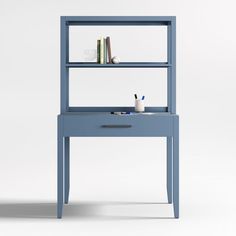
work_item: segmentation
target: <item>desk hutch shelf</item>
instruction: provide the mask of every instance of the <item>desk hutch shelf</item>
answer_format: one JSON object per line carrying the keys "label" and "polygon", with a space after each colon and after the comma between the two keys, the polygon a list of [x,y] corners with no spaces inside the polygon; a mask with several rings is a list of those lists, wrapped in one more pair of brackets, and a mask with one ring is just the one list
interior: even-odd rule
{"label": "desk hutch shelf", "polygon": [[[58,116],[58,134],[57,181],[57,217],[62,219],[63,206],[69,202],[70,170],[70,137],[166,137],[167,151],[167,189],[168,203],[173,204],[174,214],[175,219],[179,217],[179,118],[176,112],[176,18],[173,16],[61,16],[61,85],[60,89],[61,93],[60,113]],[[69,68],[138,68],[167,68],[167,107],[146,107],[144,112],[151,112],[151,115],[140,114],[126,115],[112,115],[111,112],[118,111],[134,111],[134,107],[74,107],[69,105]],[[69,26],[122,26],[167,26],[167,62],[122,62],[118,64],[100,64],[93,62],[69,62]]]}

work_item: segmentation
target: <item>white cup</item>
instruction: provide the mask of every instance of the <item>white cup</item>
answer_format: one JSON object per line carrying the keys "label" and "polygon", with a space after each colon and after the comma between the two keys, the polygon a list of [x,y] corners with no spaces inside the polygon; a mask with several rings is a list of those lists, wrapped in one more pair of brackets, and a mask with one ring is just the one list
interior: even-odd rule
{"label": "white cup", "polygon": [[144,112],[145,111],[144,100],[140,99],[136,99],[135,102],[135,112]]}

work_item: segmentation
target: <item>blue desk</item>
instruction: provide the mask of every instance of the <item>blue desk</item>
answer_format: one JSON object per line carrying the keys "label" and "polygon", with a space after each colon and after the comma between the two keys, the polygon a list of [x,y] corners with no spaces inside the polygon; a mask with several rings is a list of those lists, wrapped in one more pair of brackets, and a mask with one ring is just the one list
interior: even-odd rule
{"label": "blue desk", "polygon": [[[176,91],[175,50],[175,17],[171,16],[160,16],[126,17],[118,16],[114,17],[108,16],[101,16],[97,17],[91,16],[63,16],[61,19],[61,112],[58,116],[58,159],[57,182],[58,186],[57,197],[57,217],[62,218],[63,205],[69,203],[70,165],[70,137],[166,137],[167,142],[167,184],[168,202],[173,203],[175,219],[179,217],[179,118],[176,112]],[[163,68],[167,68],[167,86],[168,90],[167,103],[167,107],[147,107],[145,111],[153,114],[147,114],[115,115],[109,113],[113,111],[133,111],[134,107],[69,107],[69,68],[80,68],[82,67],[91,68],[122,68],[126,67],[137,68]],[[164,25],[167,27],[168,49],[168,60],[166,63],[160,62],[126,62],[118,64],[109,64],[103,65],[95,63],[69,62],[69,27],[74,25],[157,25],[155,26]]]}

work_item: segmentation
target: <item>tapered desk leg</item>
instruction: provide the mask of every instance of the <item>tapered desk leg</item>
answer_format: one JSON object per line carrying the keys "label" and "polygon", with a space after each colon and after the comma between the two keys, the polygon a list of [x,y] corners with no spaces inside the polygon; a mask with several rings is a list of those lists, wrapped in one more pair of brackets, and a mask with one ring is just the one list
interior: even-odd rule
{"label": "tapered desk leg", "polygon": [[65,193],[64,200],[67,205],[68,203],[69,197],[70,181],[70,139],[69,137],[65,137],[65,151],[64,149],[65,155],[65,174],[64,179],[65,189]]}
{"label": "tapered desk leg", "polygon": [[57,146],[58,144],[57,163],[57,218],[61,218],[62,217],[63,203],[63,144],[62,127],[60,117],[58,117],[58,141]]}
{"label": "tapered desk leg", "polygon": [[172,203],[172,181],[173,177],[172,172],[172,165],[173,161],[172,154],[173,153],[172,148],[172,137],[167,137],[167,189],[168,203]]}
{"label": "tapered desk leg", "polygon": [[175,218],[179,218],[179,119],[180,118],[176,117],[174,119],[174,127],[173,146],[173,196],[174,210],[174,214]]}

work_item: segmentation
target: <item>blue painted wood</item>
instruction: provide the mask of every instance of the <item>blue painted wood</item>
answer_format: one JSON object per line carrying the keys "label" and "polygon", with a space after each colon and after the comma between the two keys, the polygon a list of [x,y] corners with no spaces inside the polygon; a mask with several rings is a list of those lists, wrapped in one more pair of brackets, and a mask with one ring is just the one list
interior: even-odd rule
{"label": "blue painted wood", "polygon": [[169,67],[168,66],[167,75],[167,83],[168,81],[167,88],[167,92],[168,96],[167,100],[168,106],[168,111],[175,114],[176,112],[176,20],[174,17],[171,22],[172,23],[168,25],[167,30],[167,37],[168,41],[167,43],[168,47],[167,56],[168,63],[169,63],[173,66]]}
{"label": "blue painted wood", "polygon": [[[161,114],[153,115],[144,115],[140,114],[134,115],[121,115],[123,116],[108,114],[110,113],[100,113],[82,113],[71,115],[62,115],[63,119],[64,131],[64,136],[77,137],[163,137],[172,135],[173,125],[173,117],[170,115]],[[104,128],[104,125],[127,125],[132,127],[119,129],[114,127],[115,128]]]}
{"label": "blue painted wood", "polygon": [[57,157],[57,218],[61,218],[62,217],[63,203],[63,194],[64,190],[63,181],[63,168],[64,170],[63,161],[63,145],[64,147],[63,140],[63,129],[62,118],[59,114],[57,124],[58,122],[58,136],[57,140],[58,144],[57,143],[58,150]]}
{"label": "blue painted wood", "polygon": [[175,218],[179,218],[179,118],[180,117],[176,116],[174,118],[174,124],[173,143],[173,196],[174,210],[174,214]]}
{"label": "blue painted wood", "polygon": [[[58,150],[57,181],[58,185],[57,192],[57,217],[61,219],[64,202],[68,204],[69,194],[69,154],[69,137],[98,137],[102,136],[115,137],[167,137],[167,184],[168,202],[174,204],[174,214],[177,219],[179,216],[179,120],[176,114],[176,18],[172,16],[61,16],[61,113],[58,117]],[[167,68],[167,107],[146,107],[146,112],[156,112],[156,114],[147,116],[142,114],[136,115],[117,116],[109,114],[112,111],[134,111],[134,107],[69,107],[69,68],[80,68],[150,68],[154,67],[159,68]],[[138,25],[163,25],[167,26],[168,50],[167,63],[157,62],[125,62],[118,64],[104,64],[73,62],[69,62],[69,27],[76,25],[84,26],[97,25]]]}
{"label": "blue painted wood", "polygon": [[171,67],[171,64],[169,64],[165,62],[121,62],[118,64],[103,64],[95,63],[74,62],[70,62],[66,64],[66,67],[71,68],[166,68]]}
{"label": "blue painted wood", "polygon": [[[109,112],[109,113],[112,112],[124,111],[125,112],[134,112],[134,107],[69,107],[69,112]],[[164,112],[168,114],[167,111],[167,107],[145,107],[145,112]],[[68,113],[70,114],[72,113]]]}
{"label": "blue painted wood", "polygon": [[[172,112],[172,93],[171,95],[172,87],[172,68],[169,67],[167,70],[167,102],[168,112]],[[171,63],[172,61],[172,29],[171,24],[167,26],[167,59],[168,63]]]}
{"label": "blue painted wood", "polygon": [[172,68],[171,66],[172,71],[171,80],[171,107],[171,112],[175,114],[176,114],[176,18],[174,17],[171,22],[171,29],[172,27],[171,35],[172,39],[171,42],[172,46],[171,47],[172,51],[171,56],[171,60]]}
{"label": "blue painted wood", "polygon": [[167,146],[167,189],[168,203],[172,203],[172,192],[173,184],[172,186],[173,180],[172,182],[173,177],[172,172],[173,171],[172,168],[173,159],[172,158],[172,138],[173,137],[169,136],[166,138]]}
{"label": "blue painted wood", "polygon": [[62,16],[66,21],[68,25],[120,25],[166,25],[170,24],[174,17],[172,16]]}
{"label": "blue painted wood", "polygon": [[70,181],[70,137],[65,137],[65,148],[64,153],[65,156],[64,167],[65,165],[64,176],[65,191],[64,202],[66,204],[68,204],[69,198]]}
{"label": "blue painted wood", "polygon": [[69,60],[69,26],[68,26],[64,17],[61,17],[61,73],[61,84],[60,90],[61,92],[61,112],[63,112],[68,111],[69,103],[69,68],[66,67],[66,64]]}

